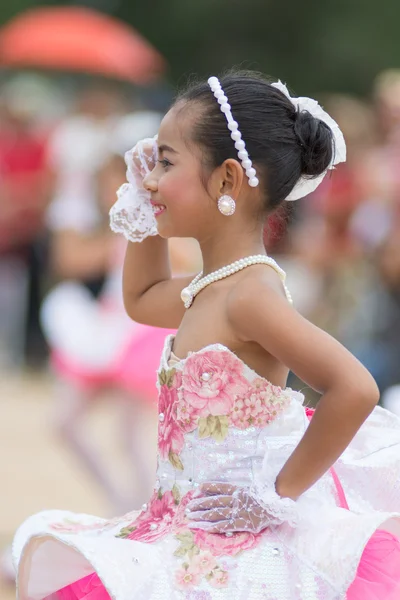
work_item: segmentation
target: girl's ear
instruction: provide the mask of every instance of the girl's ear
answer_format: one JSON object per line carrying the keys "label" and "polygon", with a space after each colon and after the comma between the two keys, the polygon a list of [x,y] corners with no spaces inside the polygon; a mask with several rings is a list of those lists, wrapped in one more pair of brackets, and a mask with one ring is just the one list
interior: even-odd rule
{"label": "girl's ear", "polygon": [[237,200],[243,184],[244,172],[240,163],[234,159],[227,159],[215,171],[212,178],[212,194],[217,199],[223,195],[229,195],[235,200]]}

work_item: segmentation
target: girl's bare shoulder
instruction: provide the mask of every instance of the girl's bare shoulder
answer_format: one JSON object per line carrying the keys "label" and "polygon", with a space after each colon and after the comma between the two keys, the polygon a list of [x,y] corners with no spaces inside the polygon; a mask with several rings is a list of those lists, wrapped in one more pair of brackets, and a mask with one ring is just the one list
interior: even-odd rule
{"label": "girl's bare shoulder", "polygon": [[356,381],[358,387],[365,385],[369,390],[371,386],[371,376],[355,357],[335,339],[302,316],[287,300],[281,282],[262,272],[256,273],[255,268],[253,273],[249,273],[246,277],[240,278],[232,288],[227,298],[227,317],[230,325],[236,336],[244,342],[255,342],[295,373],[302,380],[320,393],[334,387],[354,386]]}

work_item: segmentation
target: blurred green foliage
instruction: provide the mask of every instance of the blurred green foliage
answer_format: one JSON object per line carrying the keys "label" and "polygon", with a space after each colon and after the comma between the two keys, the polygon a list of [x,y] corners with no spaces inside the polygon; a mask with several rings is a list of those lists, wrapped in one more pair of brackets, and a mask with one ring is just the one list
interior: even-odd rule
{"label": "blurred green foliage", "polygon": [[[400,66],[400,47],[398,30],[400,21],[400,0],[337,0],[333,3],[319,0],[204,0],[87,0],[86,5],[108,12],[130,23],[162,52],[170,65],[169,77],[175,85],[192,73],[203,75],[219,72],[234,65],[261,70],[289,82],[292,89],[301,94],[335,91],[347,91],[368,95],[375,75],[384,68]],[[22,10],[38,4],[33,0],[2,0],[0,4],[0,24]]]}

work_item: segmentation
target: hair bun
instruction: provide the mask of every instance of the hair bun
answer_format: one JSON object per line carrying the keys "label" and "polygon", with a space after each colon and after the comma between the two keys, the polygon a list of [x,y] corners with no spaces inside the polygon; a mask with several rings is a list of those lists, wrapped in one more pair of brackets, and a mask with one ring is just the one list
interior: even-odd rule
{"label": "hair bun", "polygon": [[330,166],[333,156],[333,133],[329,126],[324,122],[314,117],[310,112],[304,110],[296,113],[294,125],[294,129],[301,147],[302,159],[302,175],[317,176],[321,174]]}

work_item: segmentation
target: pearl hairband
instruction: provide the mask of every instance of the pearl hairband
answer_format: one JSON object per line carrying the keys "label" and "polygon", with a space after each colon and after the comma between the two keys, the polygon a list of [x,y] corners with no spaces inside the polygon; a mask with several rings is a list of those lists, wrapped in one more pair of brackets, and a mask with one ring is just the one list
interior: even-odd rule
{"label": "pearl hairband", "polygon": [[220,106],[220,110],[224,113],[226,118],[231,137],[235,144],[235,147],[238,151],[238,157],[249,180],[249,185],[252,187],[258,187],[259,181],[256,175],[256,171],[253,167],[247,151],[245,143],[240,132],[238,123],[234,119],[231,112],[231,107],[225,94],[217,77],[213,76],[208,79],[208,83],[216,99]]}

